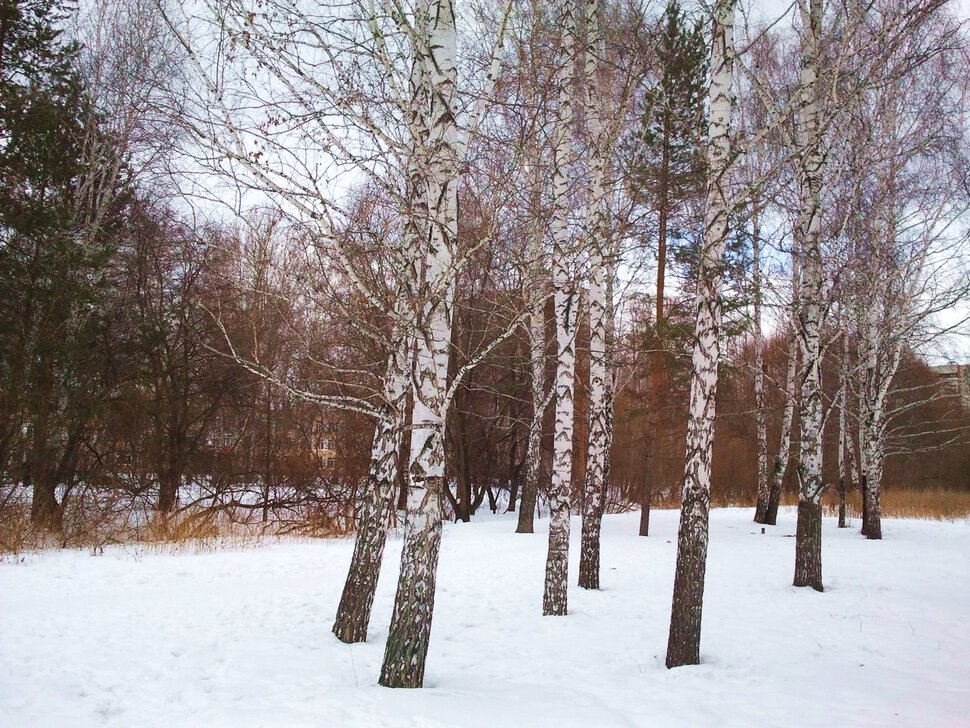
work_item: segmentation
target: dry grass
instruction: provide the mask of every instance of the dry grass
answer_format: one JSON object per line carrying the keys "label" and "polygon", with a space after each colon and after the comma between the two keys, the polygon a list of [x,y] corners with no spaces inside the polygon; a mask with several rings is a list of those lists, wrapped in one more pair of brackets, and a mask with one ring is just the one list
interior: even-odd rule
{"label": "dry grass", "polygon": [[29,508],[20,504],[12,503],[5,503],[0,509],[0,556],[8,554],[17,555],[30,546],[32,536],[29,519]]}
{"label": "dry grass", "polygon": [[[970,518],[970,491],[958,491],[943,489],[888,489],[881,494],[881,510],[883,518],[906,518],[945,521],[961,520]],[[838,497],[834,489],[828,489],[823,496],[822,502],[825,515],[835,517],[838,513]],[[856,490],[847,495],[847,517],[861,520],[861,496]],[[797,495],[793,493],[784,493],[782,499],[783,506],[797,506]]]}
{"label": "dry grass", "polygon": [[[894,488],[885,490],[881,497],[882,516],[886,518],[909,518],[946,521],[970,519],[970,491],[961,491],[942,489],[906,489]],[[753,497],[722,496],[712,498],[712,507],[749,507],[754,508],[755,504]],[[838,511],[838,498],[834,488],[829,488],[823,496],[823,507],[826,516],[836,516]],[[847,495],[847,517],[861,519],[861,496],[856,490]],[[785,492],[782,497],[782,504],[786,506],[797,506],[797,493]],[[677,507],[672,502],[668,507]]]}
{"label": "dry grass", "polygon": [[107,546],[136,546],[141,551],[202,553],[251,547],[269,538],[306,539],[332,538],[346,535],[348,519],[313,517],[302,520],[262,522],[258,520],[243,522],[228,517],[222,509],[187,508],[166,517],[154,511],[126,512],[110,509],[81,513],[74,511],[65,515],[63,528],[56,533],[35,531],[31,526],[29,504],[9,503],[0,508],[0,558],[16,557],[27,552],[53,548],[79,548],[89,550],[92,555],[102,554]]}

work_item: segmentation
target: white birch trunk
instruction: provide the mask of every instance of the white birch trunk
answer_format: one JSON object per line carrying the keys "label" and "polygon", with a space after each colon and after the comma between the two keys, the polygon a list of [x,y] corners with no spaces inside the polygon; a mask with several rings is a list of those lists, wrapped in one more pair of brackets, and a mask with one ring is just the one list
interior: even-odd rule
{"label": "white birch trunk", "polygon": [[336,616],[333,632],[342,642],[353,643],[366,640],[368,626],[380,571],[390,517],[393,508],[398,471],[398,455],[403,437],[410,365],[410,343],[406,340],[393,348],[389,357],[384,381],[382,415],[375,426],[367,488],[359,513],[353,555]]}
{"label": "white birch trunk", "polygon": [[612,428],[612,389],[608,332],[613,314],[608,281],[611,271],[611,258],[605,179],[608,153],[603,133],[602,108],[605,98],[598,82],[598,59],[601,54],[599,22],[599,0],[586,0],[586,40],[584,50],[586,85],[585,97],[587,133],[591,153],[588,190],[587,237],[591,250],[589,295],[590,347],[589,383],[589,437],[584,495],[579,575],[579,587],[598,590],[600,570],[600,535],[609,468]]}
{"label": "white birch trunk", "polygon": [[849,357],[849,338],[848,333],[844,331],[842,355],[840,364],[839,387],[837,396],[839,411],[837,460],[839,474],[838,491],[838,528],[845,528],[847,524],[846,517],[847,459],[846,444],[848,421],[847,405],[848,401],[848,386],[850,362]]}
{"label": "white birch trunk", "polygon": [[[785,403],[783,411],[778,451],[770,476],[769,487],[769,495],[765,519],[766,525],[776,525],[782,486],[789,462],[797,397],[796,382],[799,360],[797,343],[793,337],[791,342],[787,363],[783,395]],[[793,284],[798,285],[797,264],[793,263]]]}
{"label": "white birch trunk", "polygon": [[567,611],[567,585],[573,440],[575,359],[575,346],[578,298],[571,254],[568,225],[568,175],[571,158],[572,96],[572,80],[576,63],[574,47],[575,27],[575,9],[573,0],[565,0],[562,5],[562,63],[556,75],[559,102],[554,159],[552,236],[554,245],[552,267],[557,349],[556,394],[553,465],[549,489],[550,524],[543,601],[543,615],[565,615]]}
{"label": "white birch trunk", "polygon": [[754,385],[756,416],[757,458],[757,506],[754,520],[758,523],[766,523],[770,488],[768,469],[767,424],[764,379],[764,342],[762,328],[762,290],[761,267],[760,214],[760,200],[754,199],[752,207],[752,237],[753,295],[754,319],[753,323],[754,345]]}
{"label": "white birch trunk", "polygon": [[[383,387],[382,417],[376,425],[372,449],[368,490],[360,509],[352,558],[333,629],[334,634],[344,642],[353,643],[365,640],[380,570],[389,522],[395,505],[395,489],[399,468],[399,457],[406,420],[406,407],[414,358],[415,340],[413,333],[401,331],[404,324],[396,323],[393,329]],[[406,320],[410,314],[409,302],[419,286],[418,273],[420,250],[427,235],[428,206],[426,192],[426,148],[428,133],[425,110],[428,102],[427,65],[422,54],[415,53],[410,74],[410,104],[408,121],[412,135],[406,172],[409,198],[401,254],[405,271],[400,283],[393,314],[398,321]]]}
{"label": "white birch trunk", "polygon": [[800,154],[799,167],[800,205],[795,242],[799,247],[801,283],[799,294],[798,339],[802,357],[800,410],[801,432],[798,472],[799,480],[799,498],[794,585],[822,590],[821,551],[821,523],[823,410],[821,372],[822,340],[822,322],[824,310],[824,275],[820,236],[821,230],[820,210],[824,163],[819,133],[818,82],[819,48],[823,9],[822,0],[811,0],[801,4],[802,67],[799,100],[799,122]]}
{"label": "white birch trunk", "polygon": [[529,315],[526,325],[530,356],[532,412],[529,426],[526,459],[526,476],[519,507],[517,533],[533,533],[535,512],[542,470],[541,442],[543,417],[547,399],[545,392],[545,332],[544,311],[546,299],[545,285],[541,282],[545,265],[541,226],[537,225],[531,232],[528,255],[529,255],[530,280],[526,294],[528,299]]}
{"label": "white birch trunk", "polygon": [[679,527],[677,559],[666,662],[668,668],[699,662],[701,620],[709,525],[709,494],[715,420],[715,401],[720,353],[719,330],[722,320],[721,273],[728,232],[729,213],[732,205],[730,186],[730,132],[733,108],[732,73],[734,56],[733,35],[735,0],[718,0],[714,8],[714,24],[711,43],[707,157],[708,165],[707,205],[696,301],[696,314],[682,507]]}
{"label": "white birch trunk", "polygon": [[429,215],[421,314],[417,335],[407,511],[400,575],[379,684],[389,687],[422,687],[430,635],[440,543],[445,460],[444,451],[444,425],[451,332],[454,266],[457,224],[458,129],[452,102],[456,84],[457,34],[452,0],[435,0],[426,17],[420,17],[426,5],[421,2],[415,24],[419,40],[423,36],[422,28],[428,28],[426,49],[418,41],[416,51],[425,58],[430,94],[427,193]]}

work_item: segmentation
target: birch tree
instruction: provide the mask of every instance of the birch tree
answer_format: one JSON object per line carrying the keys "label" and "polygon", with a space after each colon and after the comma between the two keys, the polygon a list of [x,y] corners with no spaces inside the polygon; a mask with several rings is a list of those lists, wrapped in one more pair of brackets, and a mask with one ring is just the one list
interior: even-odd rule
{"label": "birch tree", "polygon": [[[863,533],[869,540],[882,538],[880,499],[882,475],[895,419],[909,411],[924,398],[893,404],[895,378],[906,352],[925,349],[944,332],[937,316],[967,294],[965,245],[966,235],[957,224],[968,208],[968,195],[962,179],[967,163],[967,150],[951,142],[960,135],[958,103],[968,94],[965,79],[950,76],[948,69],[961,57],[952,21],[944,17],[930,23],[891,56],[884,73],[888,80],[865,95],[852,128],[857,131],[849,155],[854,224],[847,226],[848,246],[854,252],[845,295],[854,319],[857,360],[853,369],[846,361],[844,379],[854,379],[856,393],[860,484],[863,491]],[[847,427],[840,409],[840,430]]]}
{"label": "birch tree", "polygon": [[602,56],[599,23],[600,8],[598,0],[587,0],[585,8],[585,32],[583,51],[585,70],[585,113],[590,152],[586,229],[591,247],[589,298],[590,347],[589,384],[589,441],[584,492],[579,578],[579,587],[598,590],[600,557],[599,540],[608,467],[612,422],[612,393],[607,336],[612,310],[612,301],[607,299],[607,277],[612,274],[605,192],[607,159],[603,136],[603,121],[600,104],[605,101],[599,81],[598,59]]}
{"label": "birch tree", "polygon": [[722,263],[728,236],[728,219],[733,202],[730,188],[731,168],[732,79],[734,56],[733,40],[735,0],[718,0],[713,9],[710,63],[711,72],[708,96],[707,206],[696,297],[696,316],[683,495],[678,536],[677,560],[666,661],[667,668],[699,663],[701,618],[708,538],[710,472],[713,447],[715,404],[720,353],[719,332],[722,316],[720,289]]}
{"label": "birch tree", "polygon": [[[639,65],[629,56],[622,62],[620,52],[609,53],[600,28],[604,9],[599,0],[587,0],[585,10],[583,57],[585,70],[584,85],[584,111],[589,159],[585,232],[590,251],[589,272],[590,367],[589,372],[589,442],[587,451],[583,506],[582,536],[579,570],[579,585],[584,588],[599,588],[600,554],[600,531],[609,479],[613,433],[613,413],[615,396],[613,359],[614,335],[614,283],[619,263],[619,252],[609,203],[615,198],[611,161],[622,133],[625,129],[632,92],[639,80]],[[623,73],[606,74],[604,68],[608,62],[624,68]],[[615,104],[613,116],[606,114],[605,105],[611,102]]]}
{"label": "birch tree", "polygon": [[[325,3],[313,7],[284,4],[252,8],[242,0],[224,6],[180,4],[181,19],[168,21],[187,52],[202,88],[185,121],[205,147],[216,151],[217,171],[239,190],[252,190],[278,200],[308,231],[321,257],[334,265],[354,293],[372,306],[389,326],[364,331],[390,347],[378,408],[368,398],[319,396],[315,400],[377,416],[370,482],[379,489],[362,510],[358,542],[334,631],[343,639],[363,639],[379,565],[386,521],[403,392],[411,390],[413,399],[407,518],[401,576],[380,683],[390,686],[421,686],[430,627],[440,530],[444,459],[443,422],[457,382],[480,358],[473,358],[448,386],[448,369],[454,283],[467,257],[457,252],[458,170],[482,113],[481,103],[473,108],[464,135],[458,134],[457,33],[452,2],[421,0],[402,10],[391,4]],[[349,213],[338,182],[349,177],[364,180],[387,197],[389,207],[399,215],[403,246],[373,249],[373,257],[356,257],[345,241]],[[506,2],[495,51],[486,72],[485,97],[497,74],[503,29],[512,3]],[[409,362],[413,345],[413,378]]]}
{"label": "birch tree", "polygon": [[543,469],[541,446],[544,412],[555,390],[546,391],[545,318],[545,305],[548,298],[544,272],[546,259],[544,242],[546,229],[545,221],[540,215],[542,182],[540,178],[541,168],[536,159],[533,164],[534,176],[531,181],[530,220],[527,230],[526,281],[526,303],[529,313],[525,325],[529,356],[531,404],[531,412],[529,420],[526,460],[527,469],[517,521],[516,533],[534,533],[534,518]]}
{"label": "birch tree", "polygon": [[573,453],[573,429],[578,288],[569,227],[569,169],[572,159],[573,87],[577,62],[575,38],[576,34],[576,9],[573,0],[563,0],[561,7],[561,43],[559,51],[560,63],[554,82],[557,90],[558,104],[553,155],[553,193],[551,229],[553,246],[552,269],[557,361],[555,383],[556,394],[553,463],[549,492],[550,521],[543,601],[543,615],[565,615],[567,611],[567,587]]}
{"label": "birch tree", "polygon": [[[921,54],[906,54],[906,45],[943,3],[903,4],[896,12],[882,13],[883,9],[852,5],[841,18],[840,43],[827,61],[825,54],[831,47],[823,0],[799,0],[801,77],[798,91],[797,160],[800,203],[795,235],[800,271],[797,336],[802,359],[799,373],[801,433],[798,464],[799,500],[794,584],[822,591],[821,553],[822,437],[825,418],[820,367],[824,351],[823,328],[831,300],[831,286],[826,274],[822,229],[827,156],[831,143],[828,131],[851,110],[858,107],[862,93],[899,73],[890,62],[896,52],[904,52],[910,60],[905,66],[919,65]],[[842,70],[851,52],[855,66],[851,74]]]}

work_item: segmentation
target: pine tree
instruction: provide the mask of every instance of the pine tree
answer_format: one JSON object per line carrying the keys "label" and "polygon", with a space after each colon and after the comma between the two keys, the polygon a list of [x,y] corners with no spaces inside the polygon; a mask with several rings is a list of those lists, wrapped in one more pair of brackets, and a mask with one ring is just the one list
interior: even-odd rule
{"label": "pine tree", "polygon": [[646,93],[644,113],[633,146],[632,188],[638,203],[655,211],[658,218],[655,341],[651,375],[652,471],[643,494],[640,535],[648,536],[650,504],[653,490],[658,487],[664,469],[661,465],[659,442],[667,374],[666,339],[665,281],[669,237],[683,237],[674,229],[687,201],[702,194],[704,180],[703,107],[706,90],[707,50],[700,21],[690,21],[678,0],[669,0],[658,30],[659,43],[656,51],[659,74],[656,84]]}
{"label": "pine tree", "polygon": [[[96,115],[90,107],[77,68],[79,47],[60,31],[73,6],[51,0],[3,0],[0,4],[0,318],[6,322],[0,337],[0,387],[4,392],[5,420],[16,433],[16,444],[9,448],[22,480],[33,487],[32,521],[37,527],[58,529],[61,509],[55,490],[75,479],[82,448],[94,416],[103,403],[102,393],[108,371],[102,345],[106,324],[105,296],[112,237],[110,228],[120,221],[111,213],[92,224],[87,207],[103,185],[116,185],[117,179],[105,180],[89,151],[99,133]],[[122,195],[111,195],[113,213],[124,203]]]}

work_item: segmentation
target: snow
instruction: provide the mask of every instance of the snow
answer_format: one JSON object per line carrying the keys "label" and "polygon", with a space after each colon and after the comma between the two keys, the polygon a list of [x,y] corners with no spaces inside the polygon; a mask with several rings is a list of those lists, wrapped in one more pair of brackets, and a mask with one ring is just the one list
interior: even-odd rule
{"label": "snow", "polygon": [[651,520],[654,536],[637,537],[638,514],[605,517],[603,533],[603,590],[589,593],[576,588],[579,522],[573,524],[568,617],[540,617],[548,520],[539,521],[535,535],[515,535],[511,515],[445,528],[425,690],[391,690],[376,686],[391,609],[401,540],[389,542],[368,643],[347,647],[329,633],[351,550],[351,540],[269,542],[201,553],[114,546],[97,557],[85,551],[40,552],[0,566],[0,725],[10,728],[37,726],[254,726],[598,726],[970,726],[970,524],[886,520],[883,542],[869,542],[825,519],[823,545],[825,593],[791,587],[795,520],[790,510],[763,536],[746,509],[713,511],[701,665],[669,671],[663,666],[674,568],[676,511],[655,511]]}

